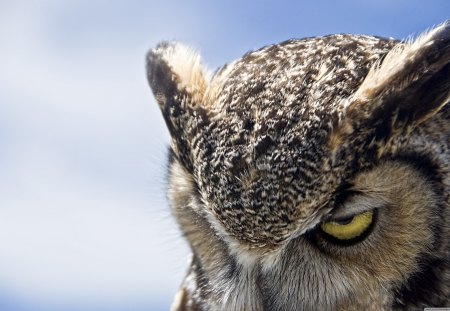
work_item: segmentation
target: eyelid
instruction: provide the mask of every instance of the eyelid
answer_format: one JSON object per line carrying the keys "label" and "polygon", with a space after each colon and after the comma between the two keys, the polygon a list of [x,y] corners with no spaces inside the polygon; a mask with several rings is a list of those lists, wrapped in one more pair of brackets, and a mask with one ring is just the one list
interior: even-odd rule
{"label": "eyelid", "polygon": [[360,194],[356,194],[349,197],[335,208],[327,215],[325,216],[323,221],[329,221],[338,219],[342,219],[346,218],[369,211],[377,209],[387,205],[387,202],[378,197],[368,195]]}

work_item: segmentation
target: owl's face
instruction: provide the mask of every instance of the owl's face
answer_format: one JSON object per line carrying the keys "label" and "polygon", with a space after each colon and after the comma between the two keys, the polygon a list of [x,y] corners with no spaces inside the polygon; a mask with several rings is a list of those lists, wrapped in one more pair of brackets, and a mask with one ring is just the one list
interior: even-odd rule
{"label": "owl's face", "polygon": [[450,99],[450,24],[446,23],[408,43],[365,36],[340,35],[283,42],[248,54],[211,75],[202,65],[198,55],[183,45],[163,43],[148,54],[148,78],[172,137],[170,153],[168,194],[174,214],[192,250],[192,263],[174,305],[175,310],[384,310],[431,306],[445,306],[450,298],[450,227],[450,108],[447,104]]}

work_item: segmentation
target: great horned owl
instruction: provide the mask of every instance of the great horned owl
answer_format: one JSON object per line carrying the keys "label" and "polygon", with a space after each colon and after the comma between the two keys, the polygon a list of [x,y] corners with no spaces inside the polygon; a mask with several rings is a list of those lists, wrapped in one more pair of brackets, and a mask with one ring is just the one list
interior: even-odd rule
{"label": "great horned owl", "polygon": [[191,49],[177,43],[162,43],[148,53],[147,60],[148,79],[171,135],[168,186],[168,195],[174,215],[192,251],[192,260],[172,310],[407,310],[429,306],[450,307],[450,104],[450,22],[448,21],[413,40],[402,41],[362,35],[336,35],[287,41],[250,52],[212,74],[202,65],[199,55]]}

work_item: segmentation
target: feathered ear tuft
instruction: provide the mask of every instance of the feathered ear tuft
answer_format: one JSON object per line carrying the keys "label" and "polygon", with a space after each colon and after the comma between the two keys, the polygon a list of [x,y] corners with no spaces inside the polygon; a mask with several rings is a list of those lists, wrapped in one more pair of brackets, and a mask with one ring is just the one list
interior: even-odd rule
{"label": "feathered ear tuft", "polygon": [[147,75],[150,86],[161,110],[172,138],[172,148],[176,156],[188,167],[191,165],[188,156],[190,151],[191,131],[193,131],[194,122],[197,127],[205,122],[206,114],[203,108],[204,104],[204,97],[209,85],[210,77],[209,71],[202,65],[200,56],[194,50],[179,43],[174,43],[162,42],[156,48],[151,50],[147,55]]}
{"label": "feathered ear tuft", "polygon": [[433,29],[419,36],[416,40],[400,43],[390,51],[387,55],[374,65],[357,91],[347,100],[345,118],[336,129],[332,141],[339,141],[351,140],[352,135],[359,135],[366,133],[365,141],[370,142],[371,146],[378,146],[378,156],[382,155],[383,145],[408,132],[413,128],[429,119],[450,101],[450,22],[448,21]]}
{"label": "feathered ear tuft", "polygon": [[373,66],[360,87],[353,97],[356,99],[370,99],[391,88],[406,88],[408,85],[416,80],[422,79],[425,74],[429,75],[437,71],[447,64],[450,51],[450,22],[447,22],[427,32],[423,33],[415,40],[411,40],[401,43],[396,46],[379,62]]}
{"label": "feathered ear tuft", "polygon": [[160,105],[165,104],[162,97],[169,97],[180,92],[190,97],[190,101],[192,105],[200,104],[207,89],[210,77],[209,71],[202,65],[200,55],[193,49],[178,43],[162,42],[154,49],[149,52],[147,56],[147,73],[149,83]]}
{"label": "feathered ear tuft", "polygon": [[400,43],[389,52],[380,63],[375,64],[356,93],[349,100],[348,112],[359,111],[364,111],[368,117],[378,110],[387,113],[397,110],[404,113],[404,117],[408,117],[408,120],[400,120],[418,123],[422,122],[435,113],[450,100],[450,91],[450,20],[434,29],[419,36],[416,40],[405,43]]}

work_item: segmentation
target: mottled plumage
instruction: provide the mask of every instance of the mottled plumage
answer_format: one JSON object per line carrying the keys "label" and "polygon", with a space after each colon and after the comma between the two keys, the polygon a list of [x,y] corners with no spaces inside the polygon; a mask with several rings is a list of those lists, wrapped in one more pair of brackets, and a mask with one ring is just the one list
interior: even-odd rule
{"label": "mottled plumage", "polygon": [[[194,51],[178,43],[162,43],[148,54],[147,63],[149,81],[172,137],[168,193],[173,212],[193,252],[192,264],[174,305],[174,310],[397,310],[450,305],[450,228],[450,109],[448,103],[450,99],[450,23],[446,22],[410,42],[359,35],[338,35],[287,41],[252,52],[212,74],[202,66],[200,58]],[[360,214],[368,215],[370,224],[358,231]],[[337,235],[321,225],[332,222],[337,229]]]}

